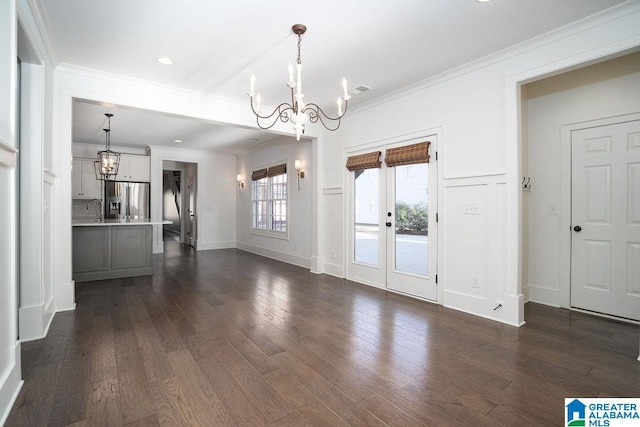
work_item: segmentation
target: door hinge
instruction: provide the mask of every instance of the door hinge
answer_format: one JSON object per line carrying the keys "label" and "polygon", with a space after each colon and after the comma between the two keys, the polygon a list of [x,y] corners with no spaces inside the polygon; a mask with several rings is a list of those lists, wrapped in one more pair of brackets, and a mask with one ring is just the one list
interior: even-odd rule
{"label": "door hinge", "polygon": [[436,221],[437,223],[439,219],[438,214],[437,212],[436,214]]}
{"label": "door hinge", "polygon": [[435,159],[437,162],[438,158],[438,153],[436,150],[435,155]]}
{"label": "door hinge", "polygon": [[435,282],[437,285],[438,281],[438,276],[436,273],[435,278]]}

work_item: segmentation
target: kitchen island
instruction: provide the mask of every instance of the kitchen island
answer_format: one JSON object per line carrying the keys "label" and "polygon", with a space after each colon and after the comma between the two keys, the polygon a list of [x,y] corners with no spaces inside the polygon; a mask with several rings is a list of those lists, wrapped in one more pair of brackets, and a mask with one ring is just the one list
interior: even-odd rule
{"label": "kitchen island", "polygon": [[171,221],[155,221],[148,219],[92,219],[72,221],[73,231],[73,279],[77,282],[149,275],[153,273],[152,245],[153,225],[169,224]]}

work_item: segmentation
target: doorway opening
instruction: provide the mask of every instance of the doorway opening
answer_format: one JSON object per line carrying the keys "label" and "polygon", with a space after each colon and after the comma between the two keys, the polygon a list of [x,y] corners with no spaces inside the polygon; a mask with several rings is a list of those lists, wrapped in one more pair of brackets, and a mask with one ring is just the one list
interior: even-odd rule
{"label": "doorway opening", "polygon": [[197,199],[197,163],[168,161],[163,160],[163,219],[171,221],[171,224],[163,224],[163,242],[177,242],[197,249],[197,229],[196,225]]}
{"label": "doorway opening", "polygon": [[[640,151],[640,131],[618,132],[618,123],[631,123],[640,111],[640,53],[634,52],[629,54],[527,84],[521,87],[522,159],[522,174],[531,188],[523,188],[521,208],[522,222],[522,284],[525,300],[563,308],[587,310],[596,314],[636,320],[640,311],[640,275],[636,267],[640,262],[640,239],[631,238],[640,232],[640,220],[634,220],[640,201],[640,175],[635,158]],[[627,307],[626,314],[616,309]]]}
{"label": "doorway opening", "polygon": [[[437,134],[415,140],[373,147],[362,153],[350,153],[347,165],[347,188],[349,236],[347,240],[347,277],[353,280],[434,302],[438,301],[437,282],[437,198],[438,178],[436,158]],[[384,155],[384,163],[377,159]]]}

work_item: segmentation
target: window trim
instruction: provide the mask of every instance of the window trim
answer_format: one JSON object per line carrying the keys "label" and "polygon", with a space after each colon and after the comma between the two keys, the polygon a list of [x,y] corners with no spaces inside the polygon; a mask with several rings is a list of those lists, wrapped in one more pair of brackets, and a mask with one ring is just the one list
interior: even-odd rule
{"label": "window trim", "polygon": [[271,208],[271,204],[273,200],[271,196],[271,181],[275,176],[286,175],[286,199],[277,199],[286,201],[286,223],[287,221],[286,231],[282,231],[269,229],[254,228],[254,204],[256,200],[254,198],[255,181],[251,180],[251,204],[250,227],[249,234],[259,236],[273,238],[283,240],[289,240],[289,234],[291,226],[290,209],[290,185],[291,179],[289,174],[292,169],[289,166],[287,159],[255,167],[255,171],[260,171],[279,166],[285,165],[286,169],[286,173],[273,176],[264,176],[267,180],[267,189],[268,193],[267,204],[269,211]]}

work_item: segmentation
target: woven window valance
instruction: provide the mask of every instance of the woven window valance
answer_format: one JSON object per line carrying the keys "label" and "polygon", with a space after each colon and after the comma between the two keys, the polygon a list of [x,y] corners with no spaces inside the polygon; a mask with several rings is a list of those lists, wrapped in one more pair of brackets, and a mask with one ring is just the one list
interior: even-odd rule
{"label": "woven window valance", "polygon": [[429,149],[430,141],[399,147],[386,150],[385,157],[385,164],[389,167],[412,164],[425,163],[429,163]]}
{"label": "woven window valance", "polygon": [[379,168],[381,167],[381,163],[380,158],[381,152],[379,151],[348,157],[346,167],[349,171],[364,170],[364,169]]}
{"label": "woven window valance", "polygon": [[269,177],[286,174],[286,164],[283,164],[257,170],[252,172],[251,179],[254,181]]}
{"label": "woven window valance", "polygon": [[286,164],[282,164],[280,165],[279,165],[268,168],[268,176],[271,177],[286,174]]}
{"label": "woven window valance", "polygon": [[268,175],[267,176],[268,169],[264,168],[264,169],[257,170],[253,172],[251,177],[252,181],[254,181],[262,179],[267,177]]}

